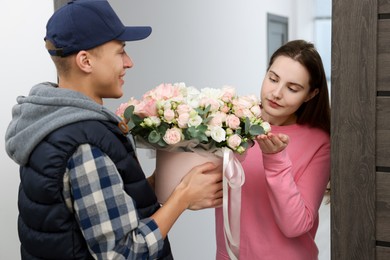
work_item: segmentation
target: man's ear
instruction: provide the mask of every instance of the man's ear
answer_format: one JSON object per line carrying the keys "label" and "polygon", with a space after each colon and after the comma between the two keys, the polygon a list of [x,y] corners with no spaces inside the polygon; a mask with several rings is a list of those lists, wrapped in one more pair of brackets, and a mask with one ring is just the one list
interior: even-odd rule
{"label": "man's ear", "polygon": [[314,89],[314,90],[309,93],[307,98],[306,98],[304,102],[307,102],[313,98],[319,93],[319,89],[317,88]]}
{"label": "man's ear", "polygon": [[92,67],[90,62],[89,53],[83,50],[81,51],[79,51],[76,55],[76,63],[77,65],[80,69],[81,70],[87,73],[89,73],[92,71]]}

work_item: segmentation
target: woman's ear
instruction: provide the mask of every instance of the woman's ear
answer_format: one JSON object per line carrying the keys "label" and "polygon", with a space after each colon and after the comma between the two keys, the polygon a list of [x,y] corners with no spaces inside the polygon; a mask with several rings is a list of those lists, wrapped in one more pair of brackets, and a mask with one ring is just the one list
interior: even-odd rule
{"label": "woman's ear", "polygon": [[314,90],[310,92],[304,102],[307,102],[313,98],[319,93],[319,89],[317,88],[314,89]]}
{"label": "woman's ear", "polygon": [[81,51],[79,51],[76,55],[76,63],[77,65],[80,69],[81,70],[87,73],[91,72],[92,71],[92,67],[90,61],[88,52],[87,52],[83,50]]}

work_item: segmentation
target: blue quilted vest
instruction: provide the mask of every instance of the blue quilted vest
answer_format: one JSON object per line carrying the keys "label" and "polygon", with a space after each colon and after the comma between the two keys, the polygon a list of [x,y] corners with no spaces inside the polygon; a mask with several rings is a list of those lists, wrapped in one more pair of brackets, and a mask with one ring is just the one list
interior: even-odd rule
{"label": "blue quilted vest", "polygon": [[[19,211],[18,226],[19,236],[21,243],[21,255],[23,259],[92,259],[78,225],[74,215],[68,209],[62,196],[63,184],[63,177],[68,161],[79,145],[87,143],[99,148],[113,160],[124,182],[125,191],[131,196],[134,201],[140,218],[149,217],[160,208],[154,192],[148,183],[127,137],[122,134],[117,125],[109,122],[91,121],[85,121],[68,125],[57,130],[49,135],[35,148],[30,157],[29,163],[25,166],[20,168],[20,176],[21,180],[18,203]],[[159,259],[173,259],[168,239],[165,239],[164,248]]]}

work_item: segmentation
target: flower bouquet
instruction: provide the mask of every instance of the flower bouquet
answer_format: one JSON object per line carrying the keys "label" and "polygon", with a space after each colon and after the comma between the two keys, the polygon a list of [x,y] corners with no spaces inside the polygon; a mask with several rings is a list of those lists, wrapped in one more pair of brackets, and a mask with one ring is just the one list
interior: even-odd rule
{"label": "flower bouquet", "polygon": [[220,89],[204,88],[200,90],[193,87],[187,87],[183,82],[175,84],[162,84],[144,94],[142,100],[131,99],[126,103],[121,104],[115,113],[125,119],[133,136],[144,143],[156,149],[173,150],[177,149],[190,150],[197,148],[214,152],[220,148],[226,147],[242,155],[251,144],[257,135],[267,133],[270,129],[270,125],[262,120],[259,100],[255,95],[237,96],[233,87],[225,86]]}
{"label": "flower bouquet", "polygon": [[[121,104],[115,113],[122,117],[139,145],[145,146],[156,150],[156,167],[155,184],[156,194],[160,203],[164,203],[183,176],[192,168],[191,161],[197,164],[202,163],[199,159],[223,164],[224,176],[224,205],[229,196],[240,196],[240,188],[244,181],[244,174],[240,163],[237,157],[244,155],[246,150],[253,144],[256,136],[270,131],[270,125],[262,120],[259,100],[255,95],[238,96],[232,86],[224,86],[220,89],[208,88],[198,89],[194,87],[187,87],[184,83],[161,84],[144,94],[141,100],[132,98],[126,103]],[[230,231],[229,220],[227,220],[227,237],[233,246],[237,245]],[[228,213],[224,206],[224,212],[226,216],[231,215],[232,209]],[[180,173],[173,173],[174,168],[180,168]],[[179,176],[176,180],[171,179],[173,175]],[[233,192],[228,192],[228,188],[237,190]],[[238,212],[238,224],[240,208],[233,211]],[[184,159],[184,154],[188,155],[190,159]],[[168,189],[160,185],[169,186]]]}

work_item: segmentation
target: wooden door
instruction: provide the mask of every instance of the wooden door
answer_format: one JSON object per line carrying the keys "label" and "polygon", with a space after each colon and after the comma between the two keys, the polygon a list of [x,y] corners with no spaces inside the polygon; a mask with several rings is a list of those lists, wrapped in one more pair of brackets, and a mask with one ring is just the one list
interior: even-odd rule
{"label": "wooden door", "polygon": [[350,260],[390,259],[390,18],[390,0],[333,0],[332,10],[332,141],[331,208],[331,251],[332,259]]}

